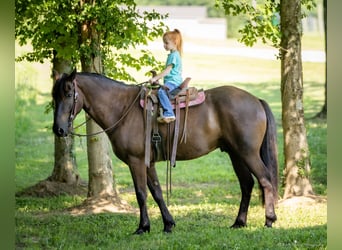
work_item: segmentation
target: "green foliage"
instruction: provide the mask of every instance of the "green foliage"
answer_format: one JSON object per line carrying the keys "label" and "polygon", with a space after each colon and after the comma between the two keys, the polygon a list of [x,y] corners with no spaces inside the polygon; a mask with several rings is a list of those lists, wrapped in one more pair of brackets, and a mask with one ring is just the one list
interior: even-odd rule
{"label": "green foliage", "polygon": [[262,1],[262,3],[257,3],[255,4],[251,1],[218,0],[217,0],[216,3],[218,8],[220,6],[224,9],[226,16],[238,16],[242,15],[246,17],[246,21],[243,27],[239,31],[241,34],[240,42],[241,42],[248,46],[253,46],[260,38],[263,43],[268,43],[275,47],[278,47],[280,43],[280,32],[278,18],[277,16],[279,12],[279,1],[269,0]]}
{"label": "green foliage", "polygon": [[211,0],[136,0],[137,5],[145,5],[152,6],[156,5],[158,6],[162,5],[169,6],[206,6],[207,8],[207,13],[208,17],[222,17],[223,15],[223,11],[215,6],[215,1]]}
{"label": "green foliage", "polygon": [[[54,50],[58,51],[60,56],[67,59],[73,59],[73,54],[78,48],[77,43],[78,39],[77,32],[77,17],[76,10],[78,7],[78,1],[63,0],[59,1],[44,1],[34,0],[30,1],[20,0],[15,0],[15,37],[21,46],[30,42],[32,44],[34,51],[17,58],[18,61],[24,60],[41,62],[47,58],[52,58]],[[73,15],[71,11],[75,12]]]}
{"label": "green foliage", "polygon": [[[223,8],[227,16],[246,16],[246,21],[242,28],[238,29],[241,36],[239,41],[248,46],[252,46],[259,40],[266,44],[269,44],[279,49],[281,36],[280,31],[280,0],[245,1],[225,0],[216,0],[216,6]],[[302,16],[305,17],[316,5],[317,0],[305,0],[301,2],[303,6],[303,12]]]}
{"label": "green foliage", "polygon": [[312,11],[317,7],[317,2],[322,2],[322,0],[301,0],[303,16],[307,16],[309,13],[314,14]]}
{"label": "green foliage", "polygon": [[107,54],[107,60],[105,60],[105,69],[104,73],[108,76],[117,79],[132,81],[136,82],[137,81],[126,72],[127,67],[131,67],[138,71],[142,70],[144,66],[148,66],[153,69],[160,71],[164,65],[162,62],[157,61],[150,51],[146,50],[141,50],[138,56],[134,55],[134,56],[126,51],[121,51],[117,53]]}
{"label": "green foliage", "polygon": [[[100,52],[109,76],[115,75],[116,79],[128,80],[133,78],[127,73],[126,67],[131,67],[138,69],[144,66],[157,67],[159,63],[147,50],[141,50],[142,55],[137,58],[127,55],[118,55],[118,51],[126,50],[130,48],[135,48],[139,45],[146,45],[148,41],[159,37],[165,31],[166,27],[162,21],[166,16],[160,14],[153,11],[149,12],[139,13],[133,0],[119,0],[113,1],[105,0],[96,2],[94,1],[87,1],[81,4],[79,0],[43,1],[30,1],[16,0],[15,21],[16,26],[15,31],[15,36],[21,46],[30,42],[33,47],[33,51],[25,54],[16,58],[17,62],[24,60],[41,62],[45,59],[52,59],[56,56],[65,60],[70,60],[76,65],[79,61],[82,55],[95,55]],[[98,40],[100,44],[93,46],[94,39],[85,40],[81,38],[81,31],[85,23],[93,23],[99,37]]]}

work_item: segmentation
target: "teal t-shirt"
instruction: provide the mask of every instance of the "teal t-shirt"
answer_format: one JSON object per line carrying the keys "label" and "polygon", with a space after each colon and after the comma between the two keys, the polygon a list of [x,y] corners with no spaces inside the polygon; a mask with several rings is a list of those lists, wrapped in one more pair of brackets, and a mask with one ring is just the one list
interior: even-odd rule
{"label": "teal t-shirt", "polygon": [[172,64],[173,66],[169,74],[164,77],[164,83],[171,82],[179,86],[182,82],[182,62],[180,54],[178,51],[172,51],[174,52],[170,52],[167,58],[166,62],[166,66]]}

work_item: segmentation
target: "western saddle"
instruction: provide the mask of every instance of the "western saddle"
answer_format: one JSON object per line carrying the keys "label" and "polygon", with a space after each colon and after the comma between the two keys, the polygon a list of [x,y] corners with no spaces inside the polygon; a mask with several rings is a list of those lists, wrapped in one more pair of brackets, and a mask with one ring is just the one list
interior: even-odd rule
{"label": "western saddle", "polygon": [[[188,86],[191,78],[187,77],[179,87],[169,93],[169,97],[172,105],[175,111],[175,116],[176,118],[174,126],[172,124],[167,124],[168,128],[167,138],[166,148],[163,147],[162,138],[160,135],[157,120],[158,112],[162,113],[162,109],[159,105],[158,96],[158,88],[164,86],[153,84],[144,86],[145,90],[142,93],[140,101],[140,106],[144,109],[145,123],[145,165],[149,168],[152,156],[154,161],[165,160],[170,161],[170,165],[174,167],[176,160],[177,147],[179,143],[186,143],[187,129],[187,123],[189,108],[191,106],[198,105],[204,102],[205,96],[203,89],[198,90],[197,88]],[[182,136],[179,142],[178,142],[179,134],[179,127],[181,118],[180,115],[180,109],[185,109],[184,116]],[[172,150],[170,145],[169,141],[173,134]],[[171,131],[171,127],[173,127],[173,131]]]}

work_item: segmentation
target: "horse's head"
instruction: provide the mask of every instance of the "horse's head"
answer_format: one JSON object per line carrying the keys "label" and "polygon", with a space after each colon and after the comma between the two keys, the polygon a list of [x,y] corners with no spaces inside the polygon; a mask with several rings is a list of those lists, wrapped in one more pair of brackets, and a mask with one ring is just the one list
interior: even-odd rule
{"label": "horse's head", "polygon": [[76,114],[77,93],[75,79],[76,74],[76,70],[69,75],[65,74],[61,74],[54,72],[55,83],[53,87],[52,94],[54,106],[54,116],[53,131],[56,135],[60,137],[64,137],[68,135],[72,124],[73,119]]}

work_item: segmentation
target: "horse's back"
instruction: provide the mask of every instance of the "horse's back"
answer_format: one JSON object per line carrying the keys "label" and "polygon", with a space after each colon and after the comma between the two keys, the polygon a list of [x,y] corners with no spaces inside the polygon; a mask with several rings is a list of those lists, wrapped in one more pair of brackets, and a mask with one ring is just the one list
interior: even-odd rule
{"label": "horse's back", "polygon": [[238,150],[242,147],[248,150],[253,150],[260,147],[266,130],[266,116],[263,108],[258,98],[243,90],[232,86],[222,86],[210,89],[205,91],[206,98],[205,103],[190,111],[188,123],[189,128],[188,137],[189,144],[184,146],[189,148],[191,143],[192,151],[204,154],[210,152],[216,148],[220,148],[225,151]]}
{"label": "horse's back", "polygon": [[237,108],[239,107],[241,108],[245,108],[250,109],[252,108],[248,105],[257,105],[256,109],[257,108],[261,108],[262,107],[259,101],[259,99],[250,93],[242,89],[232,86],[227,86],[221,86],[206,90],[205,92],[208,101],[219,108],[223,105],[228,105],[226,106],[231,107],[233,106]]}
{"label": "horse's back", "polygon": [[206,104],[208,105],[208,109],[212,109],[212,112],[216,112],[218,117],[219,117],[220,123],[231,123],[229,124],[239,123],[239,127],[240,126],[247,122],[248,123],[258,122],[261,120],[265,120],[265,113],[262,105],[259,99],[253,95],[246,91],[232,86],[221,86],[206,91]]}

